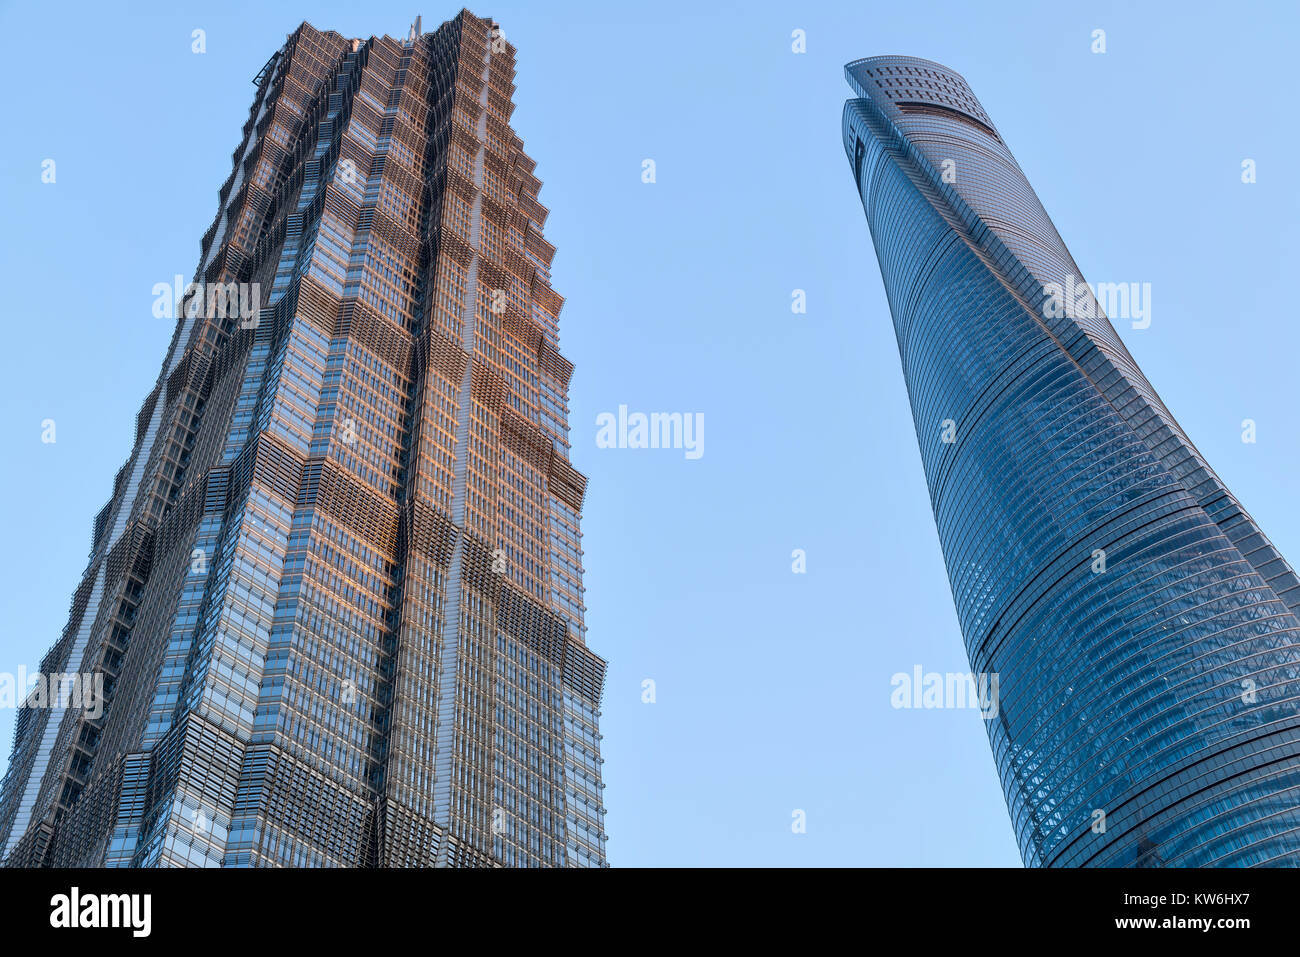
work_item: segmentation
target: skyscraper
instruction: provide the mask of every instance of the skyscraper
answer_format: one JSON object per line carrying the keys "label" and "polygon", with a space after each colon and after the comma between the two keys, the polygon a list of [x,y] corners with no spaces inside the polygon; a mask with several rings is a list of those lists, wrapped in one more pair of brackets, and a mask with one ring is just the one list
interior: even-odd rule
{"label": "skyscraper", "polygon": [[1000,702],[986,726],[1023,860],[1030,866],[1300,865],[1300,580],[1187,438],[1129,355],[993,123],[962,77],[926,59],[886,56],[848,63],[845,76],[856,95],[843,109],[843,141],[868,222],[891,311],[935,519],[972,672],[999,676]]}
{"label": "skyscraper", "polygon": [[[35,695],[19,715],[13,757],[0,794],[0,846],[9,865],[208,866],[605,865],[598,722],[605,663],[586,646],[579,521],[587,481],[569,462],[567,391],[572,365],[557,351],[561,298],[549,285],[551,257],[533,164],[510,126],[516,54],[494,23],[463,12],[431,33],[358,40],[300,25],[254,79],[257,92],[192,283],[180,291],[174,334],[156,385],[138,413],[135,445],[93,527],[91,555],[62,635],[41,664],[41,673],[89,675],[94,701]],[[157,310],[168,314],[175,298],[164,282]]]}

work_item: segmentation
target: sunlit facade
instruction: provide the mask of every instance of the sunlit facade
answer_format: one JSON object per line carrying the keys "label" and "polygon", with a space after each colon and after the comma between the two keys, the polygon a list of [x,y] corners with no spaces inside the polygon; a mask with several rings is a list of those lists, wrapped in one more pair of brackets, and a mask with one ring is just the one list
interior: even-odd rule
{"label": "sunlit facade", "polygon": [[1199,454],[1138,369],[1090,291],[1063,310],[1059,290],[1085,288],[1079,270],[988,115],[960,75],[929,60],[888,56],[855,61],[845,71],[855,95],[843,110],[844,145],[868,222],[893,319],[935,520],[973,673],[1000,675],[1000,708],[986,726],[1023,860],[1030,866],[1231,866],[1300,864],[1300,585],[1294,572]]}
{"label": "sunlit facade", "polygon": [[[605,866],[599,720],[605,663],[585,645],[580,519],[587,480],[569,463],[568,386],[573,365],[558,352],[559,295],[549,286],[552,257],[533,164],[511,127],[516,53],[492,21],[464,12],[432,32],[359,40],[301,25],[255,78],[257,92],[194,277],[205,293],[182,305],[162,373],[138,416],[135,446],[94,529],[92,555],[62,635],[41,670],[103,673],[106,708],[98,718],[76,708],[24,707],[0,801],[0,850],[16,866]],[[254,301],[248,314],[213,305],[210,289],[246,289]]]}

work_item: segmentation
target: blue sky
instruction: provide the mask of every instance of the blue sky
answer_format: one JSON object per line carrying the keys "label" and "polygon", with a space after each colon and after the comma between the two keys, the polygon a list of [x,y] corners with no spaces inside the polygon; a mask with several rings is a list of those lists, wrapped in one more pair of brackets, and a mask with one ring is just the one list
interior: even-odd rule
{"label": "blue sky", "polygon": [[[1297,17],[1288,5],[1257,4],[1230,14],[1200,4],[749,4],[493,4],[474,11],[497,18],[519,50],[515,123],[544,183],[556,289],[566,297],[560,344],[577,366],[571,385],[572,461],[590,477],[584,520],[589,644],[610,661],[602,722],[610,860],[614,865],[1019,865],[982,723],[976,712],[891,709],[891,674],[967,669],[929,505],[880,276],[839,138],[845,61],[890,52],[933,58],[964,74],[1012,149],[1088,279],[1152,283],[1152,326],[1119,332],[1185,430],[1286,556],[1300,561],[1297,327],[1286,315],[1299,248],[1293,53]],[[1,673],[35,667],[60,630],[89,548],[91,523],[131,445],[136,411],[155,380],[172,328],[151,314],[153,284],[191,274],[263,63],[301,19],[351,36],[404,35],[416,12],[430,28],[460,8],[384,3],[141,4],[124,17],[98,5],[46,2],[0,8],[12,87],[0,167],[0,279],[6,289],[0,430],[9,466],[0,472]],[[598,448],[596,417],[619,409],[703,414],[705,452]],[[14,713],[1,709],[0,746],[9,753]],[[1257,161],[1258,183],[1240,183],[1242,159]],[[807,290],[807,315],[790,312],[793,289]],[[791,550],[806,550],[807,574],[791,573]],[[1091,54],[1091,32],[1106,30],[1107,53]],[[1242,419],[1257,421],[1257,443],[1241,442]],[[191,53],[192,30],[206,30],[206,54]],[[792,30],[806,31],[807,53],[791,53]],[[41,183],[41,162],[56,160],[56,183]],[[40,442],[45,418],[56,420],[56,443]],[[807,833],[791,833],[794,810],[806,812]],[[656,161],[657,182],[641,182],[645,158]],[[655,681],[655,704],[642,703],[643,680]]]}

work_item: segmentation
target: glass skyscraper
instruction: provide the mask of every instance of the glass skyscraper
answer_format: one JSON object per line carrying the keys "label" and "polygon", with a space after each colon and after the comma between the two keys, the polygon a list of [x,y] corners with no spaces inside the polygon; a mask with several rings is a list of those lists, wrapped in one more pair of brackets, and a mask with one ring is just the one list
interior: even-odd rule
{"label": "glass skyscraper", "polygon": [[549,285],[552,256],[533,163],[511,126],[516,52],[493,22],[463,12],[431,33],[354,40],[302,24],[266,64],[192,282],[155,306],[177,320],[163,367],[137,418],[134,447],[93,527],[91,554],[66,626],[40,671],[93,676],[103,691],[93,707],[30,698],[19,715],[11,764],[0,793],[0,853],[14,866],[604,866],[599,707],[606,664],[585,645],[580,522],[586,479],[569,462],[567,389],[573,365],[558,351],[559,296]]}
{"label": "glass skyscraper", "polygon": [[994,124],[961,76],[944,66],[917,58],[885,56],[851,62],[845,72],[855,94],[843,111],[843,138],[887,293],[937,528],[973,673],[999,676],[999,703],[986,728],[1023,859],[1030,866],[1300,865],[1300,580],[1180,429],[1120,341],[1098,299],[1126,304],[1116,289],[1089,288]]}

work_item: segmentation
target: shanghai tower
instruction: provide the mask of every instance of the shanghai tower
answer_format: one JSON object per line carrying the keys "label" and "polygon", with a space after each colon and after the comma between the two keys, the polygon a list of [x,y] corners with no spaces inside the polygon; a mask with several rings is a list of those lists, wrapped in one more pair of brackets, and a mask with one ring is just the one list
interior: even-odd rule
{"label": "shanghai tower", "polygon": [[18,715],[13,755],[0,792],[0,854],[9,866],[209,867],[606,866],[598,717],[606,664],[585,643],[580,519],[587,479],[570,463],[567,415],[571,363],[559,352],[558,317],[564,299],[549,286],[552,258],[534,165],[511,126],[516,52],[493,21],[464,12],[432,31],[355,40],[302,23],[253,79],[255,95],[193,277],[155,305],[176,324],[159,376],[137,415],[134,444],[92,529],[89,560],[61,634],[41,664],[41,673],[90,675],[101,692],[94,709],[30,697]]}
{"label": "shanghai tower", "polygon": [[1300,866],[1300,580],[1181,430],[1119,339],[1093,287],[1089,287],[999,132],[963,78],[939,63],[886,55],[850,62],[845,73],[855,95],[843,108],[843,143],[866,217],[891,312],[935,521],[972,673],[999,676],[1000,703],[985,725],[1021,855],[1028,867]]}

